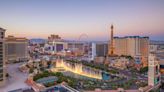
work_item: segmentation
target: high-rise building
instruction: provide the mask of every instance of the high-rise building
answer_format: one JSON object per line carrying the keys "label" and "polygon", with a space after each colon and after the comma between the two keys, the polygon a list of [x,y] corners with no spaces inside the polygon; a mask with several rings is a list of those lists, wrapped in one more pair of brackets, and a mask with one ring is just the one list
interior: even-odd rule
{"label": "high-rise building", "polygon": [[0,29],[0,86],[4,85],[5,83],[5,75],[6,77],[5,70],[5,52],[4,48],[5,48],[4,44],[5,40],[4,41],[5,33],[5,29],[1,28]]}
{"label": "high-rise building", "polygon": [[149,55],[148,62],[148,85],[144,87],[140,87],[139,90],[141,92],[148,92],[156,90],[157,91],[161,85],[161,77],[160,70],[159,61],[155,53],[151,52]]}
{"label": "high-rise building", "polygon": [[91,48],[89,50],[89,55],[91,60],[94,60],[96,56],[96,43],[91,43],[91,47],[90,45]]}
{"label": "high-rise building", "polygon": [[139,58],[141,62],[144,65],[142,66],[147,66],[148,62],[149,46],[149,37],[145,37],[133,36],[128,36],[126,37],[114,37],[114,42],[113,40],[115,50],[114,54],[119,55],[119,56],[124,55],[131,56],[137,59]]}
{"label": "high-rise building", "polygon": [[45,47],[45,52],[52,54],[54,54],[58,52],[63,51],[65,49],[67,49],[67,43],[62,39],[61,38],[59,35],[50,35],[52,36],[48,37],[48,41],[46,45],[45,43],[44,49]]}
{"label": "high-rise building", "polygon": [[152,87],[160,85],[161,80],[160,76],[159,67],[159,63],[155,55],[154,54],[150,54],[149,57],[149,63],[148,68],[149,66],[148,70],[149,68],[148,73],[148,85],[150,86],[154,86]]}
{"label": "high-rise building", "polygon": [[5,56],[6,61],[7,59],[7,63],[11,63],[17,61],[25,61],[29,58],[28,49],[28,42],[29,44],[28,39],[19,37],[9,36],[5,38],[5,53],[6,51]]}
{"label": "high-rise building", "polygon": [[96,45],[96,56],[101,57],[103,57],[107,55],[108,47],[109,46],[105,43],[99,43],[97,44]]}
{"label": "high-rise building", "polygon": [[97,57],[105,57],[108,53],[108,44],[106,42],[96,43],[93,42],[91,45],[91,54],[90,55],[92,60],[96,59],[94,58]]}
{"label": "high-rise building", "polygon": [[87,51],[89,47],[88,46],[89,43],[80,41],[69,41],[67,42],[68,46],[68,50],[69,50],[74,53],[74,54],[78,56],[78,55],[82,55],[87,54],[88,51]]}
{"label": "high-rise building", "polygon": [[114,37],[114,41],[115,51],[114,53],[118,55],[127,55],[127,39],[119,37]]}

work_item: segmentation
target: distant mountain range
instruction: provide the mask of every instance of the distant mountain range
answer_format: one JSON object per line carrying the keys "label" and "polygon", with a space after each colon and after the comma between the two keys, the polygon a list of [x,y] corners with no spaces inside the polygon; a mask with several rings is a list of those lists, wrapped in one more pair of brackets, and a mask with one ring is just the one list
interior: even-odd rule
{"label": "distant mountain range", "polygon": [[34,39],[30,39],[30,43],[36,43],[34,44],[38,43],[41,44],[39,43],[44,43],[48,40],[47,39],[35,38]]}
{"label": "distant mountain range", "polygon": [[[36,43],[34,44],[39,43],[46,43],[47,41],[47,39],[37,38],[32,38],[34,39],[30,39],[30,43]],[[158,41],[152,40],[151,39],[150,44],[164,44],[164,41]],[[102,42],[107,43],[107,41],[89,41],[92,42]],[[66,40],[66,42],[73,42],[75,41],[70,41]]]}
{"label": "distant mountain range", "polygon": [[152,40],[151,39],[150,44],[155,44],[164,45],[164,41],[158,41]]}

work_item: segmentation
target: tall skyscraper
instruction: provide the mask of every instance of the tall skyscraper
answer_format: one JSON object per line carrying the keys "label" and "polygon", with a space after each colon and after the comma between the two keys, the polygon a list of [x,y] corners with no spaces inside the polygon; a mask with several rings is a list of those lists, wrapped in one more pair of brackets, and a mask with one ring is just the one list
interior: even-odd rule
{"label": "tall skyscraper", "polygon": [[4,42],[5,32],[6,30],[2,28],[0,28],[0,86],[4,85],[5,83],[5,75],[6,77],[5,70],[5,60],[4,56],[5,58],[5,53],[3,52],[5,52],[4,48],[5,48],[4,44],[5,40]]}

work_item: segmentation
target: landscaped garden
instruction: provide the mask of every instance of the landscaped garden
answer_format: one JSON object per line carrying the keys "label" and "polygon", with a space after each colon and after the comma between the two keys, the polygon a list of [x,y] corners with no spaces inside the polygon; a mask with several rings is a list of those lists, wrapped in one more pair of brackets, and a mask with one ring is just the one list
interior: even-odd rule
{"label": "landscaped garden", "polygon": [[54,86],[56,84],[58,84],[64,82],[65,82],[70,86],[76,89],[91,90],[96,89],[94,88],[109,89],[115,89],[119,87],[121,87],[125,89],[127,89],[131,87],[132,83],[136,83],[135,82],[134,80],[122,81],[121,77],[119,81],[118,79],[116,83],[116,81],[111,82],[113,81],[109,81],[93,80],[88,80],[75,78],[68,76],[66,76],[59,72],[54,72],[56,73],[52,72],[45,71],[39,74],[36,74],[33,78],[34,81],[38,81],[36,80],[50,76],[55,76],[59,79],[55,82],[45,84],[43,85],[47,87]]}

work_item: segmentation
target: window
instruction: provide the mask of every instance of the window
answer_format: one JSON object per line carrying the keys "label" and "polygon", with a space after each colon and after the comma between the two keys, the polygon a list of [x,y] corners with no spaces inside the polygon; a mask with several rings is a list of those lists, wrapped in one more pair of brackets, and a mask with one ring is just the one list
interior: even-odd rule
{"label": "window", "polygon": [[0,69],[0,73],[3,73],[3,69]]}
{"label": "window", "polygon": [[0,79],[0,81],[3,81],[3,79]]}
{"label": "window", "polygon": [[3,78],[3,74],[4,73],[0,74],[0,78]]}
{"label": "window", "polygon": [[0,67],[3,67],[3,64],[0,64]]}
{"label": "window", "polygon": [[1,33],[2,37],[4,34],[2,31]]}
{"label": "window", "polygon": [[1,37],[3,40],[4,36],[4,33],[2,31],[1,33]]}

